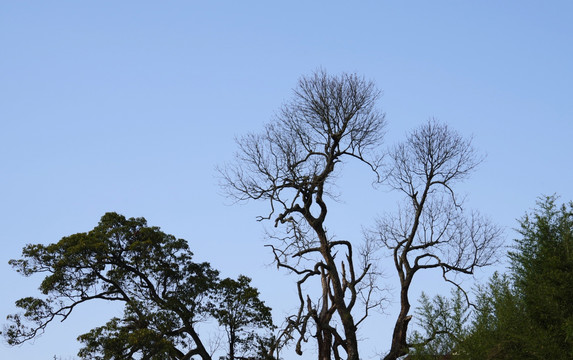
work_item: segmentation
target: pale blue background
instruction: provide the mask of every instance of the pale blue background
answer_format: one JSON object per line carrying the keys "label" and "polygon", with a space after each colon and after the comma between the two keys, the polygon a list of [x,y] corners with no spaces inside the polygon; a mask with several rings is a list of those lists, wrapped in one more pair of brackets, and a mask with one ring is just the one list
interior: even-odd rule
{"label": "pale blue background", "polygon": [[[488,156],[474,177],[459,188],[468,194],[468,204],[483,211],[505,228],[508,240],[515,236],[511,229],[539,195],[558,193],[565,200],[573,200],[571,159],[573,127],[573,3],[569,1],[314,1],[4,1],[0,2],[0,239],[3,245],[0,260],[0,318],[15,311],[13,300],[36,293],[39,278],[23,279],[7,265],[9,259],[18,257],[24,244],[55,242],[65,235],[90,230],[107,210],[147,218],[150,223],[189,241],[198,261],[209,261],[226,276],[249,275],[279,319],[296,305],[294,282],[270,265],[272,256],[264,247],[263,228],[254,217],[265,209],[264,204],[234,205],[219,194],[214,167],[232,159],[235,136],[259,130],[289,96],[299,77],[321,67],[331,73],[356,72],[376,82],[384,94],[379,104],[388,117],[387,144],[402,140],[404,132],[434,115],[466,135],[475,135],[474,144]],[[384,190],[372,190],[368,170],[351,164],[340,181],[341,203],[331,207],[331,229],[344,238],[360,239],[362,226],[371,225],[376,216],[395,207],[394,198]],[[102,304],[80,308],[65,324],[54,324],[36,342],[15,348],[0,344],[1,359],[35,360],[74,356],[78,348],[75,337],[112,316],[116,310]],[[395,308],[387,308],[388,316],[375,315],[361,333],[363,359],[374,359],[388,347]],[[449,291],[431,276],[416,284],[416,291]],[[290,350],[284,358],[296,358]],[[487,271],[477,277],[486,280]],[[309,350],[304,358],[315,357]]]}

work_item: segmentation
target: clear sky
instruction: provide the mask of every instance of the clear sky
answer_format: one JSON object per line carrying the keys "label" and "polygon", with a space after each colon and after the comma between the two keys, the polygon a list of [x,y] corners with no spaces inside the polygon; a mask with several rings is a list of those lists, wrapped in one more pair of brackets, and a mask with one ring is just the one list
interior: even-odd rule
{"label": "clear sky", "polygon": [[[63,236],[92,229],[107,210],[147,218],[150,224],[189,241],[198,261],[209,261],[226,276],[249,275],[279,319],[296,305],[294,280],[271,266],[272,256],[264,247],[263,225],[254,220],[265,208],[264,204],[233,205],[219,193],[214,167],[232,159],[235,136],[258,130],[290,96],[298,78],[320,67],[331,73],[356,72],[375,82],[384,94],[379,104],[388,120],[387,145],[401,140],[406,131],[434,116],[465,135],[474,136],[474,145],[488,156],[475,175],[463,185],[468,205],[485,213],[505,228],[508,241],[516,236],[511,229],[539,195],[557,193],[566,201],[573,200],[572,180],[573,92],[573,2],[567,1],[258,1],[1,1],[0,6],[0,254],[0,318],[15,311],[14,300],[37,293],[39,278],[23,279],[7,265],[9,259],[18,257],[24,244],[56,242]],[[362,227],[372,224],[377,215],[396,207],[388,192],[372,189],[369,171],[351,165],[352,173],[341,178],[341,203],[333,207],[331,228],[343,237],[360,240]],[[1,359],[32,360],[74,356],[77,350],[76,336],[107,320],[116,310],[100,304],[78,310],[68,321],[51,325],[43,337],[17,348],[0,345]],[[391,306],[385,315],[375,315],[362,333],[361,358],[374,359],[388,347],[395,310]],[[416,290],[449,291],[440,282],[420,284]],[[286,351],[286,359],[297,358]]]}

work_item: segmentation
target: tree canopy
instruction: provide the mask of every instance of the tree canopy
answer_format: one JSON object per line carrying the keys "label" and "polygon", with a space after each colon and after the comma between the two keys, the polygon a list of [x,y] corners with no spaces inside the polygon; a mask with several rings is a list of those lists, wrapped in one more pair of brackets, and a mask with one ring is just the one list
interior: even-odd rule
{"label": "tree canopy", "polygon": [[259,298],[259,294],[258,290],[250,286],[251,279],[242,275],[236,280],[228,278],[224,279],[220,282],[217,297],[217,301],[213,308],[213,312],[220,325],[223,326],[227,335],[229,348],[228,355],[230,360],[235,360],[237,350],[243,350],[244,353],[253,353],[254,348],[266,340],[256,331],[260,329],[269,329],[273,327],[271,311]]}
{"label": "tree canopy", "polygon": [[[40,289],[44,298],[25,297],[15,303],[24,312],[8,316],[10,323],[5,329],[4,334],[10,344],[20,344],[41,334],[52,321],[67,319],[75,308],[83,303],[97,299],[124,303],[124,312],[122,318],[113,318],[104,325],[78,337],[84,346],[79,352],[80,358],[99,359],[190,359],[194,354],[206,360],[212,357],[198,331],[196,325],[211,315],[225,325],[228,321],[220,312],[215,311],[217,295],[225,292],[227,283],[232,280],[220,281],[218,272],[206,262],[199,263],[192,261],[192,254],[186,241],[165,233],[157,227],[148,226],[144,218],[127,218],[115,213],[106,213],[93,230],[64,237],[59,242],[47,245],[38,244],[28,245],[23,249],[22,258],[9,263],[22,275],[45,274]],[[245,289],[250,292],[250,298],[258,307],[237,315],[241,324],[250,323],[263,326],[270,326],[270,310],[258,298],[258,292],[241,279],[231,289]]]}

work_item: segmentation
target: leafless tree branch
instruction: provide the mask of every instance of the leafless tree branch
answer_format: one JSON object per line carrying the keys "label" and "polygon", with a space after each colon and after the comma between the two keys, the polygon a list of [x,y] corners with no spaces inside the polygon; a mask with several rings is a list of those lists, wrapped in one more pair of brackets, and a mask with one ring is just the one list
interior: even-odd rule
{"label": "leafless tree branch", "polygon": [[386,355],[385,360],[394,360],[408,353],[406,334],[410,317],[409,289],[415,274],[420,270],[441,269],[445,280],[461,288],[461,284],[448,277],[447,274],[472,274],[478,268],[489,265],[496,259],[496,250],[500,247],[501,229],[476,212],[467,213],[463,207],[463,199],[455,192],[454,185],[468,177],[482,161],[484,157],[479,156],[471,144],[471,139],[464,138],[444,124],[430,118],[428,122],[411,132],[406,141],[395,146],[389,153],[390,164],[385,175],[389,185],[405,195],[404,203],[395,216],[388,216],[378,221],[376,230],[372,234],[380,244],[391,252],[400,282],[400,297],[401,309],[395,325],[390,352]]}
{"label": "leafless tree branch", "polygon": [[[376,153],[384,135],[385,117],[374,107],[380,94],[373,83],[350,73],[332,77],[321,70],[309,76],[301,78],[290,102],[286,103],[262,133],[246,135],[238,139],[238,149],[233,163],[220,169],[223,189],[236,201],[263,200],[269,203],[269,212],[259,218],[273,220],[275,227],[283,229],[283,235],[272,235],[270,245],[278,267],[283,268],[299,276],[297,283],[299,306],[298,314],[289,318],[289,325],[299,333],[297,352],[301,350],[301,342],[307,340],[308,321],[312,319],[319,348],[319,359],[330,360],[332,353],[339,357],[338,348],[344,349],[348,359],[358,360],[358,348],[353,308],[360,295],[366,292],[364,299],[371,299],[366,281],[371,264],[364,264],[357,272],[351,242],[331,239],[327,233],[325,222],[328,210],[327,201],[332,198],[331,187],[336,177],[336,169],[341,168],[344,159],[358,160],[371,168],[378,180],[382,156]],[[305,294],[302,285],[311,279],[319,279],[322,290],[316,301],[311,300],[310,294]],[[330,323],[335,313],[344,331],[340,333]],[[335,259],[340,247],[345,256],[341,261]]]}

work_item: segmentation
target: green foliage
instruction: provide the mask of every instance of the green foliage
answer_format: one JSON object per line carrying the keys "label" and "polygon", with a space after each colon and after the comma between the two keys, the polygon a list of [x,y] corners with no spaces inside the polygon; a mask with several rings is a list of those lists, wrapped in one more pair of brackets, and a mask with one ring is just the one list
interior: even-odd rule
{"label": "green foliage", "polygon": [[220,325],[224,327],[227,334],[229,346],[229,358],[234,360],[237,350],[241,350],[245,355],[250,352],[251,356],[256,349],[252,345],[264,340],[257,330],[273,328],[271,309],[264,304],[259,298],[259,293],[257,289],[250,286],[251,279],[245,276],[240,275],[237,280],[227,278],[222,280],[219,284],[216,303],[213,309],[213,315],[218,321]]}
{"label": "green foliage", "polygon": [[[114,318],[104,325],[78,337],[84,345],[79,354],[83,359],[122,359],[143,358],[157,360],[187,358],[195,354],[204,359],[211,359],[195,328],[196,324],[211,315],[218,305],[215,301],[231,280],[220,281],[216,270],[207,263],[194,263],[186,241],[164,233],[157,227],[148,227],[145,218],[126,218],[115,213],[107,213],[101,219],[98,225],[88,233],[80,233],[62,238],[59,242],[48,245],[27,245],[23,250],[22,259],[9,261],[11,265],[22,275],[45,274],[39,290],[45,295],[41,298],[27,297],[19,300],[15,303],[24,312],[8,316],[9,323],[3,334],[11,345],[20,344],[41,334],[49,323],[56,319],[65,320],[79,304],[97,299],[124,303],[123,318]],[[252,300],[270,317],[270,310],[259,301],[257,290],[247,286]],[[238,314],[236,322],[242,325],[246,321],[239,316],[252,316],[251,312]]]}
{"label": "green foliage", "polygon": [[516,291],[516,295],[520,298],[534,335],[531,340],[537,345],[539,356],[555,359],[570,359],[573,355],[573,334],[570,327],[573,322],[573,265],[573,202],[558,206],[556,196],[551,196],[540,200],[536,211],[525,216],[520,223],[519,233],[523,236],[516,241],[516,245],[510,256]]}
{"label": "green foliage", "polygon": [[[518,231],[521,237],[515,240],[515,245],[509,255],[511,263],[511,274],[503,276],[496,273],[486,286],[477,287],[476,306],[471,321],[467,326],[466,335],[453,345],[459,359],[569,359],[573,358],[573,269],[573,203],[558,206],[556,197],[550,196],[540,200],[536,210],[522,218]],[[432,316],[442,308],[439,297],[428,308],[428,301],[423,299],[422,313],[428,321],[421,324],[426,331],[433,331],[434,327],[441,326],[444,321],[432,321]],[[427,352],[440,344],[439,337],[437,344],[428,343],[422,348]],[[456,319],[456,311],[451,311],[447,316]],[[458,329],[464,329],[462,323]]]}
{"label": "green foliage", "polygon": [[455,352],[457,343],[466,336],[467,331],[464,325],[467,321],[470,313],[465,296],[461,290],[452,292],[452,299],[439,295],[430,300],[423,292],[420,301],[421,305],[416,312],[419,327],[424,330],[424,334],[415,330],[409,340],[409,345],[412,349],[410,355],[411,358],[421,360],[434,359],[438,356],[448,354]]}
{"label": "green foliage", "polygon": [[462,354],[464,359],[528,359],[528,346],[525,346],[523,335],[526,328],[525,315],[518,299],[515,295],[508,277],[495,273],[486,286],[481,286],[477,288],[476,310],[467,336],[458,346],[458,351]]}

